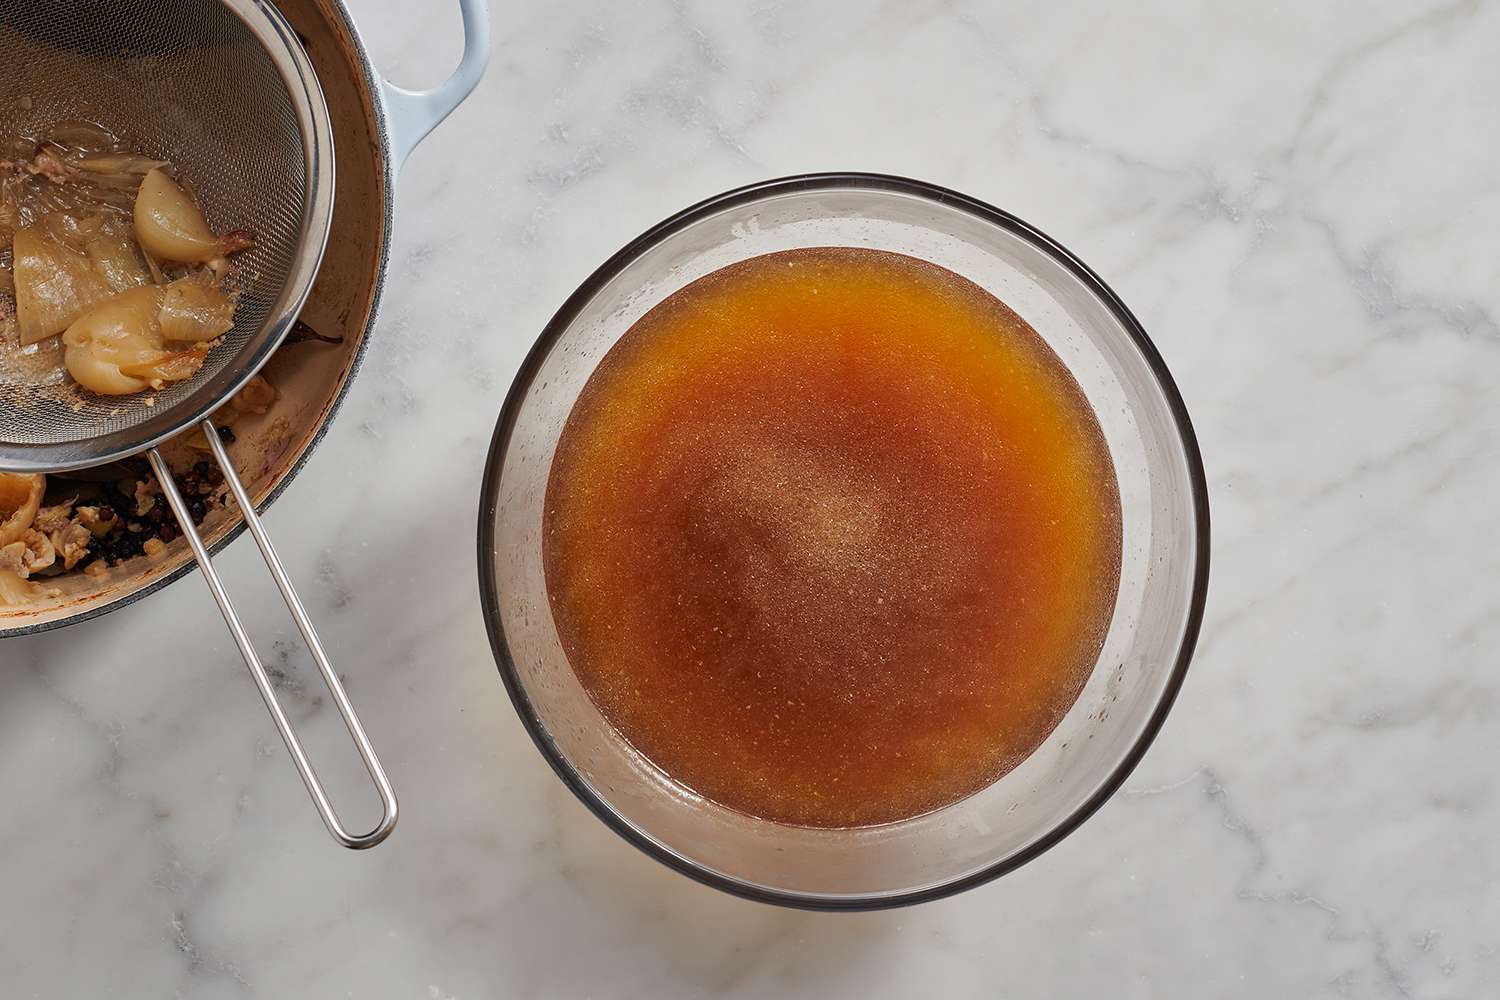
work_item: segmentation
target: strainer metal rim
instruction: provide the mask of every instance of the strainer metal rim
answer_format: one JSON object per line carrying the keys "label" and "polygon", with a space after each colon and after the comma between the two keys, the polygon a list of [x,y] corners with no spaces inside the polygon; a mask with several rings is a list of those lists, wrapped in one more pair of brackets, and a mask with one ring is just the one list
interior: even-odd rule
{"label": "strainer metal rim", "polygon": [[307,298],[322,260],[330,233],[334,195],[334,145],[330,116],[317,74],[294,29],[269,0],[219,0],[259,41],[290,93],[303,140],[305,189],[301,231],[284,284],[254,342],[241,356],[231,361],[180,402],[131,427],[88,438],[48,444],[0,443],[0,470],[23,473],[65,472],[104,464],[145,452],[202,421],[244,386],[263,367],[288,334]]}

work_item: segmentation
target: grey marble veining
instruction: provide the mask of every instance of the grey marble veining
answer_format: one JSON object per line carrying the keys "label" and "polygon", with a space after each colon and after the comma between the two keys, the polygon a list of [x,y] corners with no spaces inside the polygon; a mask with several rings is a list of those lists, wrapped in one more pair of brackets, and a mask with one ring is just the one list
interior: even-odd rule
{"label": "grey marble veining", "polygon": [[[268,518],[403,797],[403,822],[390,843],[362,856],[337,850],[322,831],[201,584],[191,578],[119,615],[0,647],[0,993],[7,997],[268,997],[729,996],[1480,997],[1500,991],[1500,783],[1491,764],[1500,735],[1500,391],[1500,64],[1496,2],[1257,4],[636,2],[496,5],[495,62],[477,94],[411,158],[403,182],[385,316],[338,425]],[[1103,273],[1141,318],[1176,373],[1201,438],[1214,504],[1213,588],[1201,649],[1171,720],[1126,789],[1078,832],[1042,858],[985,889],[912,910],[849,917],[785,912],[715,895],[642,857],[595,821],[555,780],[518,726],[495,673],[480,619],[472,553],[479,473],[495,413],[524,350],[555,307],[607,254],[685,203],[760,177],[840,167],[908,174],[967,191],[1037,223]],[[247,540],[221,559],[309,742],[356,821],[375,814],[339,727]],[[460,50],[456,12],[380,0],[352,0],[377,62],[407,86],[437,79]]]}

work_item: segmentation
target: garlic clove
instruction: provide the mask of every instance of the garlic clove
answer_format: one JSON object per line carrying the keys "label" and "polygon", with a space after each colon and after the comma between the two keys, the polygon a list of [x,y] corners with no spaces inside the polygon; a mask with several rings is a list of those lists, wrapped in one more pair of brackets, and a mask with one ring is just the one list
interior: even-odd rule
{"label": "garlic clove", "polygon": [[237,231],[221,237],[214,234],[193,198],[161,168],[157,167],[148,171],[142,180],[135,201],[133,214],[136,237],[145,251],[155,258],[187,263],[202,263],[254,245],[253,238],[246,233]]}

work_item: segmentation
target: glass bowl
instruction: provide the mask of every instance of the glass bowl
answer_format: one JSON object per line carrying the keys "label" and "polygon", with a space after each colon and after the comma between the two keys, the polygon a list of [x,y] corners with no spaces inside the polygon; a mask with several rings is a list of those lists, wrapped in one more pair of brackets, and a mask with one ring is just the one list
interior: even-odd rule
{"label": "glass bowl", "polygon": [[[608,826],[655,859],[706,884],[752,899],[813,909],[861,909],[918,903],[982,884],[1034,858],[1079,826],[1123,783],[1161,726],[1183,680],[1200,626],[1207,584],[1209,526],[1206,487],[1196,440],[1177,388],[1139,323],[1105,282],[1059,244],[1016,217],[960,194],[918,181],[868,174],[817,174],[766,181],[708,199],[655,226],[609,259],[567,300],[527,355],[503,405],[485,469],[479,523],[479,566],[484,615],[501,675],[524,725],[560,779]],[[1102,652],[1080,697],[1046,741],[1018,767],[982,791],[937,811],[885,826],[816,830],[769,822],[726,809],[675,784],[623,740],[594,707],[565,658],[553,621],[542,571],[541,525],[549,467],[563,424],[597,362],[643,313],[693,280],[746,257],[795,248],[841,245],[896,251],[937,263],[981,285],[1025,317],[1068,367],[1098,414],[1115,466],[1122,504],[1122,573],[1117,601]]]}

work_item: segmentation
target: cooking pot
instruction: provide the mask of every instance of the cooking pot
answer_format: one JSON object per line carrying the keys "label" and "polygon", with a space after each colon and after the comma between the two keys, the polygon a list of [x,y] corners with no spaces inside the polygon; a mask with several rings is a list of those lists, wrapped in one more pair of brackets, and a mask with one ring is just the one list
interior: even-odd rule
{"label": "cooking pot", "polygon": [[[296,31],[317,73],[333,124],[336,172],[331,238],[297,330],[262,371],[279,393],[268,412],[236,421],[230,455],[258,509],[264,510],[290,483],[326,432],[359,368],[378,311],[391,241],[395,182],[406,156],[475,88],[489,57],[489,27],[486,0],[459,0],[465,35],[464,53],[458,67],[444,83],[428,91],[408,91],[384,80],[373,67],[349,12],[341,0],[278,0],[277,8]],[[187,574],[194,566],[193,555],[181,537],[153,557],[138,557],[97,575],[72,573],[46,581],[57,596],[20,606],[0,606],[0,637],[38,632],[97,617],[153,593]],[[244,529],[242,518],[231,508],[212,512],[201,528],[211,551],[219,551]]]}

